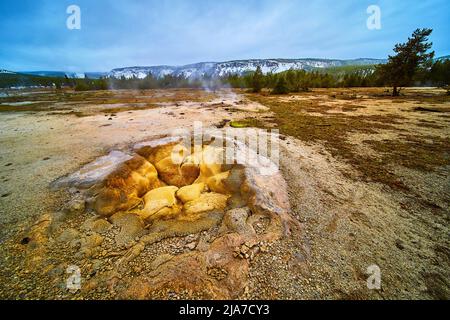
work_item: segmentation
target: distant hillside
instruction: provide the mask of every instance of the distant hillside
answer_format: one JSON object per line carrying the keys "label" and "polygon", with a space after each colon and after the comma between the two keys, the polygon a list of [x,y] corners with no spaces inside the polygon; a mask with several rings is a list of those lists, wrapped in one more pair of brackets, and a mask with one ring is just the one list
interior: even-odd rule
{"label": "distant hillside", "polygon": [[436,60],[441,60],[439,61],[446,60],[450,60],[450,55],[445,55],[447,56],[443,56],[435,59]]}
{"label": "distant hillside", "polygon": [[223,62],[203,62],[181,66],[156,66],[142,67],[138,66],[113,69],[108,75],[109,77],[116,78],[124,77],[128,79],[133,77],[140,78],[145,78],[149,73],[158,78],[164,77],[165,75],[182,76],[186,78],[217,77],[233,74],[241,75],[247,72],[255,71],[258,65],[264,73],[279,73],[290,69],[299,70],[305,70],[309,71],[314,69],[321,68],[348,66],[373,65],[387,62],[383,59],[374,59],[364,58],[348,60],[324,59],[319,59],[307,58],[305,59],[259,59],[239,60]]}
{"label": "distant hillside", "polygon": [[9,71],[4,69],[0,69],[0,74],[15,74],[15,72]]}
{"label": "distant hillside", "polygon": [[22,87],[43,86],[52,86],[55,81],[60,80],[60,78],[44,77],[33,75],[17,73],[5,70],[0,70],[0,88]]}
{"label": "distant hillside", "polygon": [[98,83],[103,81],[100,79],[94,79],[93,77],[89,79],[84,78],[80,78],[70,77],[66,78],[64,73],[56,72],[52,72],[46,73],[36,72],[36,74],[18,73],[6,70],[0,70],[0,88],[11,88],[34,87],[41,87],[64,86],[74,86],[81,83],[87,82]]}
{"label": "distant hillside", "polygon": [[362,76],[366,76],[372,74],[375,70],[376,65],[347,65],[349,66],[329,67],[330,68],[315,69],[315,71],[318,71],[322,73],[326,73],[331,75],[334,76],[342,76],[348,74],[354,74],[356,73]]}
{"label": "distant hillside", "polygon": [[[386,63],[386,59],[376,59],[364,58],[348,60],[326,59],[318,59],[309,58],[305,59],[259,59],[239,60],[223,62],[203,62],[181,66],[173,66],[127,67],[114,69],[108,73],[102,72],[75,73],[60,71],[43,71],[17,72],[0,69],[0,88],[41,86],[66,85],[72,86],[76,83],[81,83],[88,78],[94,83],[104,82],[101,78],[109,77],[111,82],[123,77],[127,79],[137,78],[142,79],[151,74],[155,77],[162,80],[163,76],[170,75],[185,78],[190,83],[192,79],[198,79],[202,82],[204,77],[220,77],[228,75],[244,75],[249,72],[255,71],[259,66],[264,74],[270,73],[277,74],[291,69],[295,70],[316,71],[340,78],[345,75],[354,74],[365,77],[373,73],[376,65]],[[434,59],[439,60],[450,59],[450,55]]]}
{"label": "distant hillside", "polygon": [[108,74],[105,72],[94,72],[78,73],[74,72],[54,71],[24,71],[19,73],[38,76],[49,77],[59,77],[63,78],[67,76],[69,78],[77,78],[82,79],[86,77],[93,79],[97,79],[106,75]]}

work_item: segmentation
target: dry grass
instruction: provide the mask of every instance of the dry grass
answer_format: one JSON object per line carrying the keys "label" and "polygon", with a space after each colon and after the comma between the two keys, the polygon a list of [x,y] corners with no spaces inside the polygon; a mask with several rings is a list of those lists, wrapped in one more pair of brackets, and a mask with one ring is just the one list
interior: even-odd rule
{"label": "dry grass", "polygon": [[[214,94],[206,92],[202,90],[190,89],[169,89],[165,90],[115,90],[93,91],[80,92],[68,91],[54,91],[38,93],[17,95],[0,98],[0,112],[41,112],[45,111],[57,114],[62,111],[79,116],[87,116],[100,113],[115,113],[124,111],[150,109],[154,108],[161,104],[168,103],[179,103],[187,101],[194,102],[206,102],[213,98]],[[27,103],[28,104],[18,105],[15,103]]]}
{"label": "dry grass", "polygon": [[[321,90],[310,93],[304,93],[292,96],[291,100],[277,96],[247,94],[248,98],[269,107],[276,117],[261,123],[254,120],[254,126],[265,127],[271,122],[275,123],[281,134],[293,136],[303,141],[322,144],[335,157],[343,160],[357,169],[358,175],[345,171],[345,175],[353,178],[382,183],[394,189],[409,190],[408,186],[394,173],[393,167],[399,165],[416,170],[428,171],[444,166],[450,165],[449,155],[450,145],[449,137],[421,135],[418,130],[415,135],[406,130],[403,124],[409,122],[408,113],[415,110],[410,110],[401,114],[393,111],[391,106],[385,111],[376,112],[368,111],[361,104],[367,104],[373,101],[374,106],[391,100],[391,97],[384,96],[380,89],[360,89],[359,91],[352,90],[340,94]],[[380,141],[376,139],[363,141],[365,145],[370,147],[376,152],[377,156],[365,154],[355,147],[349,139],[349,135],[357,133],[376,135],[385,131],[394,132],[399,136],[396,140],[385,139]],[[394,100],[396,104],[413,102],[448,103],[450,99],[446,96],[435,95],[423,96],[409,94]],[[416,126],[428,128],[439,129],[445,133],[445,127],[436,123],[418,122]],[[448,112],[448,106],[439,106],[438,113]],[[326,104],[331,97],[339,103],[334,105]],[[310,99],[295,99],[299,97],[310,97]]]}

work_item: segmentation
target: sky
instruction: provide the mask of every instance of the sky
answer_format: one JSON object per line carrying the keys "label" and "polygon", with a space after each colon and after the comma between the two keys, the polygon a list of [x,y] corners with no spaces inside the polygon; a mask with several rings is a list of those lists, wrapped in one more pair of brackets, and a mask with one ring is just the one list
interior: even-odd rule
{"label": "sky", "polygon": [[[437,56],[450,55],[450,0],[336,0],[332,1],[274,0],[166,0],[148,1],[128,0],[0,0],[0,69],[19,71],[51,70],[80,72],[95,71],[108,71],[114,68],[130,66],[177,65],[208,61],[224,61],[255,58],[329,58],[337,59],[366,58],[386,58],[396,43],[406,41],[408,36],[417,28],[427,27],[434,30],[430,38]],[[380,9],[381,28],[370,30],[365,23],[370,16],[366,9],[371,5],[377,5]],[[80,29],[69,29],[66,22],[70,15],[66,11],[69,5],[77,5],[80,9]]]}

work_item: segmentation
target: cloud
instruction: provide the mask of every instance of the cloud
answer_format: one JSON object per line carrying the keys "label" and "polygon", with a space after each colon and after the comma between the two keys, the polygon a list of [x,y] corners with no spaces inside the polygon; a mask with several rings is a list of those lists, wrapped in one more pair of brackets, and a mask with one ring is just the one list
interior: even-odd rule
{"label": "cloud", "polygon": [[[85,0],[65,1],[21,1],[5,0],[0,3],[0,38],[2,44],[0,54],[0,67],[15,70],[47,70],[106,71],[120,66],[168,64],[178,65],[203,61],[219,61],[250,58],[281,58],[314,57],[332,58],[385,57],[390,53],[394,44],[404,40],[417,27],[431,27],[435,29],[432,39],[438,55],[448,54],[450,47],[448,37],[450,23],[447,18],[450,6],[447,0],[411,1],[403,0],[393,1],[381,0],[376,2],[382,9],[382,29],[376,32],[366,29],[367,7],[375,1],[346,0],[340,1],[273,1],[269,0],[229,1],[188,0],[150,1],[91,1]],[[67,18],[66,9],[69,4],[80,5],[82,17],[81,30],[68,30],[65,23]]]}

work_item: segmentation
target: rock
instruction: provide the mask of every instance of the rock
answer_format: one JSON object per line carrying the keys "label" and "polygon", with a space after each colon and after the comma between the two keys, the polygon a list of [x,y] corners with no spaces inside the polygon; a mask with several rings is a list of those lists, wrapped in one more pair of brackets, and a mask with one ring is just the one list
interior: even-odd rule
{"label": "rock", "polygon": [[79,241],[80,245],[79,251],[75,256],[75,258],[79,259],[88,258],[92,256],[97,248],[98,247],[102,244],[104,238],[100,235],[96,233],[93,233],[89,235],[84,237]]}
{"label": "rock", "polygon": [[170,207],[165,207],[161,209],[149,217],[145,220],[148,223],[153,223],[153,221],[160,219],[165,220],[174,218],[180,215],[182,211],[182,207],[180,204],[176,204]]}
{"label": "rock", "polygon": [[190,184],[197,178],[199,169],[195,166],[182,166],[183,160],[188,153],[188,150],[182,145],[177,142],[173,142],[165,145],[159,145],[154,147],[148,146],[144,146],[136,152],[141,155],[154,164],[158,171],[161,180],[162,180],[167,184],[177,186],[179,187]]}
{"label": "rock", "polygon": [[236,193],[240,192],[241,186],[243,182],[245,179],[245,170],[244,166],[240,165],[236,165],[232,167],[228,176],[223,182],[227,190],[228,190],[232,193]]}
{"label": "rock", "polygon": [[224,216],[223,223],[223,227],[229,230],[229,231],[236,232],[242,235],[256,235],[255,231],[251,225],[246,222],[250,212],[248,208],[237,208],[233,209],[227,211]]}
{"label": "rock", "polygon": [[176,196],[184,203],[194,200],[200,197],[200,194],[204,191],[205,187],[205,183],[199,183],[190,185],[181,188],[176,192]]}
{"label": "rock", "polygon": [[191,242],[187,244],[186,245],[185,247],[191,250],[194,250],[196,247],[196,242]]}
{"label": "rock", "polygon": [[247,201],[240,195],[235,193],[228,198],[227,203],[227,207],[231,209],[236,208],[241,208],[246,206],[247,205]]}
{"label": "rock", "polygon": [[260,251],[263,252],[268,252],[269,249],[268,248],[267,244],[265,242],[261,242],[260,245]]}
{"label": "rock", "polygon": [[93,231],[102,234],[108,231],[112,226],[107,220],[103,218],[99,218],[98,216],[94,216],[89,218],[81,225],[82,230],[89,231]]}
{"label": "rock", "polygon": [[112,226],[107,220],[103,219],[97,219],[93,224],[91,230],[98,233],[102,234],[107,232],[107,231],[111,229]]}
{"label": "rock", "polygon": [[51,213],[52,221],[55,222],[63,222],[67,220],[68,216],[69,216],[67,212],[63,211],[58,211]]}
{"label": "rock", "polygon": [[67,205],[67,207],[66,207],[69,213],[79,213],[84,212],[85,208],[85,201],[84,199],[80,199],[77,198],[70,200]]}
{"label": "rock", "polygon": [[[134,145],[133,148],[136,152],[140,154],[139,151],[145,147],[149,148],[146,150],[152,150],[152,148],[155,148],[159,146],[164,146],[170,144],[176,144],[181,142],[182,141],[182,137],[174,136],[168,136],[166,137],[140,142]],[[145,157],[142,153],[141,155]],[[131,113],[133,112],[128,112]]]}
{"label": "rock", "polygon": [[103,262],[102,261],[98,259],[94,259],[92,262],[92,271],[95,272],[99,271],[101,267],[103,264]]}
{"label": "rock", "polygon": [[260,249],[256,240],[251,240],[247,242],[246,242],[240,246],[235,248],[233,255],[240,258],[244,259],[248,259],[252,260],[257,253],[258,253]]}
{"label": "rock", "polygon": [[42,260],[46,251],[46,245],[49,239],[50,227],[52,223],[52,219],[50,214],[44,214],[27,230],[21,242],[26,246],[27,259],[29,260],[26,263],[28,267],[37,266]]}
{"label": "rock", "polygon": [[140,199],[135,195],[128,195],[122,190],[108,187],[101,190],[95,199],[94,204],[94,208],[97,214],[101,216],[108,217],[119,211],[123,211],[138,205]]}
{"label": "rock", "polygon": [[97,216],[94,216],[90,217],[83,222],[81,226],[81,230],[87,231],[91,231],[94,223],[98,218]]}
{"label": "rock", "polygon": [[208,241],[206,240],[207,239],[201,238],[198,243],[196,247],[197,250],[202,251],[203,251],[203,252],[208,250],[210,245]]}
{"label": "rock", "polygon": [[103,237],[97,233],[92,233],[92,234],[85,237],[81,239],[81,249],[91,249],[100,246],[103,241]]}
{"label": "rock", "polygon": [[76,172],[66,177],[57,180],[51,184],[51,188],[58,188],[72,186],[86,188],[100,182],[110,174],[123,162],[131,158],[131,156],[119,151],[111,151],[109,154],[99,158],[92,162],[84,166]]}
{"label": "rock", "polygon": [[61,234],[57,239],[57,241],[62,242],[68,243],[80,237],[80,233],[75,229],[71,228],[67,228],[69,229],[64,230]]}
{"label": "rock", "polygon": [[52,269],[47,272],[47,273],[50,277],[54,277],[54,278],[58,277],[58,278],[62,276],[65,272],[66,269],[64,264],[61,264],[57,266],[52,268]]}
{"label": "rock", "polygon": [[173,258],[173,255],[167,254],[162,254],[158,256],[151,262],[150,267],[153,270],[157,269],[159,266],[169,261]]}
{"label": "rock", "polygon": [[196,166],[188,165],[183,165],[183,171],[182,166],[178,163],[174,162],[172,157],[168,156],[155,164],[159,174],[160,179],[167,184],[179,187],[185,186],[190,184],[197,178],[198,174],[198,170]]}
{"label": "rock", "polygon": [[54,234],[59,232],[60,229],[63,224],[63,222],[67,220],[70,216],[70,214],[65,210],[61,210],[63,211],[52,212],[50,215],[52,221],[49,228],[50,233]]}
{"label": "rock", "polygon": [[213,267],[209,267],[208,269],[207,267],[207,274],[215,279],[219,281],[224,279],[227,277],[228,273],[224,268]]}
{"label": "rock", "polygon": [[[302,252],[294,252],[292,256],[292,261],[294,264],[301,265],[305,263],[306,263],[307,259],[306,254]],[[262,252],[264,252],[268,250],[263,251],[263,247],[264,246],[260,246]]]}
{"label": "rock", "polygon": [[401,250],[404,250],[405,246],[404,247],[404,243],[401,239],[397,239],[395,242],[396,247]]}
{"label": "rock", "polygon": [[155,214],[162,209],[167,208],[171,208],[177,205],[178,201],[175,195],[179,187],[171,186],[167,186],[154,189],[148,192],[144,197],[144,201],[145,205],[143,209],[139,211],[140,217],[145,220]]}
{"label": "rock", "polygon": [[245,168],[241,165],[235,165],[228,171],[230,172],[227,178],[220,182],[224,185],[224,189],[228,191],[227,192],[231,194],[231,196],[228,200],[227,204],[229,208],[240,208],[246,206],[248,201],[248,194],[241,192],[241,188],[245,179]]}
{"label": "rock", "polygon": [[207,183],[208,178],[209,178],[217,174],[221,173],[222,164],[207,164],[203,163],[199,165],[200,170],[200,174],[198,178],[194,181],[194,183],[198,183],[203,182]]}
{"label": "rock", "polygon": [[242,259],[235,259],[232,254],[232,248],[238,246],[241,240],[238,234],[228,234],[212,243],[210,249],[205,252],[194,251],[182,254],[172,257],[168,260],[161,258],[162,263],[158,263],[158,267],[149,274],[135,277],[131,281],[128,287],[119,293],[119,298],[136,299],[149,299],[151,292],[166,290],[169,288],[174,295],[178,295],[184,292],[195,292],[197,296],[206,299],[237,299],[242,293],[248,282],[248,274],[249,264],[248,260]]}
{"label": "rock", "polygon": [[207,182],[207,179],[213,176],[222,172],[223,156],[223,149],[210,146],[205,146],[201,152],[196,152],[190,156],[185,159],[185,163],[192,163],[199,164],[199,169],[200,173],[198,177],[193,183]]}
{"label": "rock", "polygon": [[94,202],[94,209],[99,215],[108,217],[116,212],[129,210],[137,205],[141,200],[139,198],[149,191],[160,186],[160,182],[158,178],[158,173],[153,165],[144,158],[137,155],[122,164],[112,173],[108,176],[101,191],[99,193]]}
{"label": "rock", "polygon": [[[203,147],[201,151],[185,158],[181,164],[168,158],[173,147],[180,142],[171,141],[171,146],[151,146],[140,153],[144,160],[154,162],[156,169],[161,169],[163,178],[153,185],[144,194],[140,194],[146,178],[145,170],[140,170],[139,158],[118,170],[105,181],[101,188],[115,194],[105,198],[104,206],[110,205],[105,214],[115,226],[112,231],[119,249],[130,248],[118,261],[109,260],[107,268],[114,268],[113,264],[128,276],[135,266],[140,267],[141,261],[136,263],[131,261],[141,254],[149,254],[144,250],[147,245],[154,244],[155,252],[159,252],[162,244],[157,242],[174,236],[185,237],[169,250],[176,256],[158,256],[152,263],[152,272],[139,272],[119,285],[111,284],[110,292],[119,291],[118,298],[150,298],[155,293],[170,289],[174,296],[183,296],[183,292],[195,292],[197,297],[207,297],[217,299],[235,299],[241,296],[247,286],[249,262],[260,250],[268,251],[272,242],[299,230],[289,213],[289,205],[285,182],[279,171],[260,170],[260,162],[244,162],[246,146],[235,141],[237,165],[224,165],[221,159],[223,148],[216,148],[211,145]],[[138,205],[142,203],[145,194],[161,187],[168,187],[169,195],[161,196],[163,207],[156,197],[147,197],[143,204],[152,213],[145,222],[151,222],[144,228],[144,221],[139,215]],[[183,185],[194,178],[199,183],[209,184],[211,190],[220,192],[198,192],[197,186]],[[207,231],[199,238],[191,238],[186,235]],[[180,188],[166,186],[164,181],[178,183]],[[97,250],[86,249],[83,253],[87,256],[96,252]],[[149,262],[145,262],[146,256],[141,270],[148,270]],[[109,246],[114,245],[110,239],[106,238]],[[235,209],[223,213],[230,206]],[[255,227],[260,220],[262,228]],[[252,158],[258,159],[257,154],[253,154]]]}
{"label": "rock", "polygon": [[230,194],[231,192],[227,188],[224,182],[229,176],[230,175],[230,171],[225,171],[227,172],[222,172],[208,178],[206,183],[209,189],[214,192],[219,193],[226,194]]}
{"label": "rock", "polygon": [[123,246],[133,242],[136,237],[140,237],[145,234],[144,223],[142,219],[136,214],[123,212],[120,212],[113,215],[110,220],[113,224],[120,227],[120,231],[115,237],[115,241],[118,246]]}
{"label": "rock", "polygon": [[184,155],[187,154],[187,150],[184,146],[180,145],[178,141],[168,141],[167,139],[168,143],[160,145],[149,145],[143,146],[135,152],[145,158],[150,162],[154,164],[159,163],[162,159],[172,156],[172,150],[179,151],[178,155],[181,155],[184,159]]}
{"label": "rock", "polygon": [[188,185],[194,183],[194,181],[198,178],[200,171],[199,165],[198,164],[188,163],[183,163],[180,168],[181,175],[183,176],[184,180]]}
{"label": "rock", "polygon": [[184,208],[186,215],[194,215],[205,212],[209,211],[218,210],[223,210],[225,209],[228,196],[222,194],[210,192],[208,193],[204,193],[200,195],[197,199],[185,203]]}

